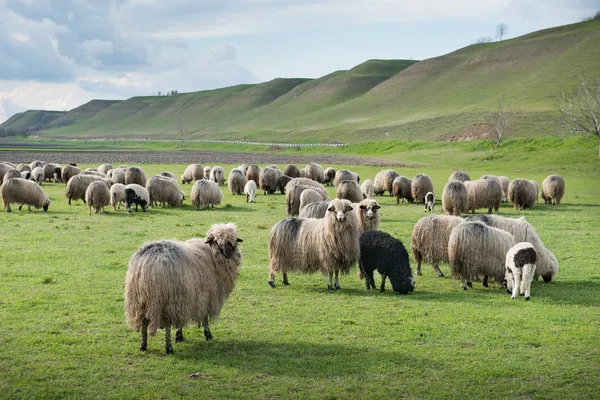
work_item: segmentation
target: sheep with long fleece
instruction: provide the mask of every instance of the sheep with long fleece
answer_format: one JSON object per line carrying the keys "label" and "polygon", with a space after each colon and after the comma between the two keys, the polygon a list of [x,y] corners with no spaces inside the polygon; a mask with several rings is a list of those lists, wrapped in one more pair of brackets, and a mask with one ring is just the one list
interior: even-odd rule
{"label": "sheep with long fleece", "polygon": [[9,169],[4,175],[3,180],[2,178],[2,183],[7,181],[8,179],[15,178],[23,178],[23,176],[21,172],[20,172],[16,169]]}
{"label": "sheep with long fleece", "polygon": [[453,276],[460,277],[462,284],[462,288],[467,291],[468,282],[479,281],[483,275],[483,287],[488,287],[488,277],[492,277],[497,283],[502,284],[505,278],[505,266],[506,254],[516,243],[514,236],[506,231],[489,226],[481,222],[474,221],[461,223],[453,229],[448,242],[448,258]]}
{"label": "sheep with long fleece", "polygon": [[462,171],[456,171],[452,173],[449,178],[448,181],[449,182],[456,180],[463,182],[471,180],[469,175],[466,172]]}
{"label": "sheep with long fleece", "polygon": [[502,202],[506,202],[507,200],[508,188],[510,182],[508,178],[504,176],[496,176],[487,174],[481,176],[480,179],[493,179],[495,180],[499,183],[502,190]]}
{"label": "sheep with long fleece", "polygon": [[198,209],[200,210],[205,207],[211,206],[213,208],[221,203],[223,199],[223,193],[217,183],[211,180],[198,180],[193,185],[190,198],[191,203]]}
{"label": "sheep with long fleece", "polygon": [[208,341],[213,339],[208,322],[217,318],[225,302],[235,286],[242,260],[238,244],[242,239],[238,238],[235,224],[214,224],[208,231],[205,239],[193,238],[184,242],[175,240],[163,240],[145,244],[137,250],[129,262],[125,284],[125,310],[128,324],[132,329],[141,330],[142,336],[140,350],[146,352],[148,331],[153,337],[159,328],[165,328],[165,349],[167,354],[173,353],[171,338],[171,327],[176,328],[176,343],[184,340],[182,328],[192,321],[203,327],[205,339]]}
{"label": "sheep with long fleece", "polygon": [[64,166],[61,171],[61,179],[64,184],[67,185],[69,180],[74,176],[79,174],[82,172],[81,169],[76,166],[73,166],[69,164]]}
{"label": "sheep with long fleece", "polygon": [[322,197],[320,193],[314,189],[308,188],[304,190],[303,190],[300,196],[300,209],[301,209],[307,205],[316,202],[322,201]]}
{"label": "sheep with long fleece", "polygon": [[32,172],[34,168],[38,168],[36,167],[43,168],[45,162],[38,160],[34,160],[36,161],[32,161],[29,165]]}
{"label": "sheep with long fleece", "polygon": [[286,166],[283,173],[291,178],[296,178],[300,177],[300,172],[297,166],[292,164],[290,164]]}
{"label": "sheep with long fleece", "polygon": [[87,188],[92,181],[99,180],[103,180],[107,187],[111,187],[112,183],[108,178],[102,178],[98,176],[92,175],[84,175],[80,174],[71,178],[68,182],[65,190],[65,194],[68,200],[68,204],[70,205],[72,200],[83,200],[85,204],[85,195]]}
{"label": "sheep with long fleece", "polygon": [[19,163],[16,169],[20,172],[29,171],[30,173],[32,169],[31,168],[29,165],[30,164]]}
{"label": "sheep with long fleece", "polygon": [[473,213],[480,208],[488,208],[488,213],[491,214],[493,210],[498,213],[502,199],[502,191],[500,183],[497,179],[478,179],[480,180],[469,181],[465,181],[464,184],[467,191],[467,203],[468,201],[467,211],[471,211]]}
{"label": "sheep with long fleece", "polygon": [[43,165],[44,175],[44,181],[48,181],[50,182],[54,181],[56,183],[61,182],[61,168],[62,168],[59,164],[51,163],[47,163]]}
{"label": "sheep with long fleece", "polygon": [[410,203],[414,201],[414,198],[412,196],[412,181],[410,178],[403,176],[399,176],[394,179],[392,186],[392,193],[398,205],[402,200],[403,204],[405,201]]}
{"label": "sheep with long fleece", "polygon": [[281,175],[277,180],[277,189],[281,191],[279,192],[283,195],[285,195],[285,189],[287,185],[293,178],[290,177],[284,174],[285,175]]}
{"label": "sheep with long fleece", "polygon": [[444,187],[442,194],[442,208],[448,215],[461,216],[462,213],[466,213],[468,208],[468,197],[466,188],[463,182],[458,180],[454,180],[447,183]]}
{"label": "sheep with long fleece", "polygon": [[184,197],[178,186],[176,180],[158,175],[152,177],[147,181],[146,188],[149,194],[149,204],[153,207],[160,204],[165,204],[171,207],[182,207]]}
{"label": "sheep with long fleece", "polygon": [[448,262],[448,243],[450,235],[453,229],[463,221],[460,217],[443,215],[433,215],[422,218],[418,221],[413,230],[411,239],[411,243],[413,258],[417,264],[416,271],[417,275],[422,275],[421,268],[421,264],[424,262],[432,265],[437,275],[443,277],[444,275],[439,267],[440,263]]}
{"label": "sheep with long fleece", "polygon": [[361,185],[361,190],[364,199],[373,199],[374,197],[374,187],[373,182],[369,179],[365,179]]}
{"label": "sheep with long fleece", "polygon": [[537,261],[534,276],[534,280],[541,276],[545,282],[551,282],[554,276],[557,275],[559,267],[557,259],[553,253],[545,247],[540,238],[531,225],[526,221],[525,217],[516,218],[508,218],[496,215],[474,215],[467,218],[470,221],[479,221],[496,228],[504,230],[512,234],[515,238],[517,242],[529,242],[535,247],[537,254]]}
{"label": "sheep with long fleece", "polygon": [[171,179],[176,181],[177,179],[175,174],[171,172],[167,171],[163,171],[158,174],[158,176],[160,176]]}
{"label": "sheep with long fleece", "polygon": [[322,195],[322,200],[328,200],[328,195],[324,187],[319,183],[307,178],[295,178],[286,185],[286,195],[287,213],[288,217],[297,216],[300,210],[300,196],[303,190],[308,189],[308,188],[317,190]]}
{"label": "sheep with long fleece", "polygon": [[203,168],[204,174],[204,178],[202,179],[207,179],[207,181],[210,177],[210,174],[212,170],[212,167],[208,166],[206,166]]}
{"label": "sheep with long fleece", "polygon": [[31,179],[35,182],[37,182],[40,186],[44,180],[44,169],[41,167],[34,167],[31,173]]}
{"label": "sheep with long fleece", "polygon": [[150,201],[150,197],[147,189],[141,185],[135,184],[127,184],[124,189],[125,197],[125,207],[130,213],[133,205],[137,206],[135,209],[137,213],[140,206],[145,213]]}
{"label": "sheep with long fleece", "polygon": [[363,199],[363,195],[360,187],[356,180],[347,180],[339,182],[336,186],[336,197],[340,199],[346,199],[354,203],[360,203]]}
{"label": "sheep with long fleece", "polygon": [[127,185],[132,184],[136,184],[145,187],[147,180],[145,173],[142,169],[138,167],[133,166],[128,168],[125,172],[125,184]]}
{"label": "sheep with long fleece", "polygon": [[517,178],[510,182],[508,190],[508,195],[509,201],[513,203],[515,209],[531,209],[536,205],[537,201],[538,190],[537,183],[534,185],[530,180],[519,178]]}
{"label": "sheep with long fleece", "polygon": [[244,189],[244,193],[246,197],[247,202],[254,203],[255,203],[256,193],[257,188],[256,183],[256,182],[252,180],[248,180],[250,181],[247,181],[245,186]]}
{"label": "sheep with long fleece", "polygon": [[39,185],[34,182],[20,178],[11,178],[2,184],[0,190],[3,202],[3,208],[8,212],[12,212],[10,204],[14,203],[19,204],[19,210],[21,210],[23,205],[27,205],[30,212],[33,205],[36,209],[42,208],[45,213],[51,203],[49,198],[42,190]]}
{"label": "sheep with long fleece", "polygon": [[356,181],[356,183],[360,183],[360,178],[358,174],[349,170],[343,169],[338,171],[337,171],[335,175],[334,183],[336,187],[342,182],[348,180],[352,181]]}
{"label": "sheep with long fleece", "polygon": [[283,175],[281,171],[277,169],[271,168],[265,168],[260,171],[259,178],[259,183],[258,181],[259,186],[265,195],[268,194],[274,194],[278,187],[278,183],[277,182],[279,177]]}
{"label": "sheep with long fleece", "polygon": [[125,174],[124,170],[118,169],[116,170],[114,170],[114,171],[111,178],[110,179],[112,183],[120,183],[124,185],[125,185]]}
{"label": "sheep with long fleece", "polygon": [[325,201],[321,200],[321,201],[314,202],[306,204],[304,207],[301,207],[297,218],[324,218],[327,212],[329,206],[330,200]]}
{"label": "sheep with long fleece", "polygon": [[181,177],[182,184],[189,183],[196,181],[201,180],[205,177],[204,170],[201,164],[191,164],[186,167]]}
{"label": "sheep with long fleece", "polygon": [[355,209],[357,213],[359,219],[359,223],[361,232],[372,230],[378,230],[380,223],[380,217],[379,210],[381,207],[377,201],[373,199],[366,199],[355,205]]}
{"label": "sheep with long fleece", "polygon": [[87,188],[85,197],[87,206],[89,207],[89,215],[91,215],[92,208],[94,208],[96,214],[104,212],[104,207],[110,204],[111,196],[108,186],[101,180],[96,180],[98,181],[91,182]]}
{"label": "sheep with long fleece", "polygon": [[519,294],[524,295],[526,301],[530,300],[530,290],[536,267],[537,254],[533,244],[526,242],[520,242],[515,245],[507,252],[505,266],[506,266],[505,283],[507,290],[512,293],[512,299],[516,299]]}
{"label": "sheep with long fleece", "polygon": [[330,185],[334,182],[336,175],[336,171],[333,167],[329,167],[324,170],[324,176],[323,185],[332,186]]}
{"label": "sheep with long fleece", "polygon": [[246,172],[246,179],[247,181],[252,180],[258,185],[259,185],[260,174],[261,170],[259,166],[254,164],[249,166]]}
{"label": "sheep with long fleece", "polygon": [[565,187],[565,182],[563,177],[559,175],[554,174],[547,177],[543,180],[542,185],[542,194],[541,196],[544,200],[545,204],[549,204],[560,205],[561,200],[564,195]]}
{"label": "sheep with long fleece", "polygon": [[107,163],[101,165],[97,168],[98,172],[103,172],[101,173],[107,174],[109,170],[112,170],[113,168],[113,166],[111,164]]}
{"label": "sheep with long fleece", "polygon": [[382,278],[380,292],[385,292],[385,284],[387,277],[390,280],[393,290],[400,294],[407,294],[414,291],[415,281],[413,277],[408,254],[404,246],[401,241],[382,231],[368,231],[361,233],[359,241],[360,249],[359,267],[361,275],[365,277],[367,290],[376,289],[373,273],[376,269],[380,274]]}
{"label": "sheep with long fleece", "polygon": [[424,174],[417,174],[413,179],[411,183],[411,195],[415,202],[425,204],[425,197],[428,192],[434,192],[433,184],[431,179],[428,175]]}
{"label": "sheep with long fleece", "polygon": [[374,182],[374,195],[383,195],[387,191],[389,191],[391,197],[393,194],[393,182],[400,174],[393,170],[389,169],[387,170],[382,170],[375,175]]}
{"label": "sheep with long fleece", "polygon": [[[275,274],[280,271],[283,275],[282,285],[289,285],[288,272],[312,273],[319,272],[329,276],[328,290],[339,289],[339,272],[347,274],[352,266],[359,260],[359,221],[351,203],[346,200],[335,199],[330,202],[326,216],[322,219],[314,219],[288,218],[277,223],[271,228],[269,254],[270,268],[269,285],[275,288]],[[332,280],[335,274],[335,282]]]}
{"label": "sheep with long fleece", "polygon": [[306,165],[305,170],[305,177],[319,183],[323,183],[324,179],[324,173],[323,169],[320,164],[314,163],[310,163]]}
{"label": "sheep with long fleece", "polygon": [[116,183],[111,186],[110,191],[110,202],[112,206],[114,211],[117,211],[117,209],[120,209],[121,203],[125,203],[125,185],[120,183]]}
{"label": "sheep with long fleece", "polygon": [[220,186],[224,185],[225,179],[225,173],[222,167],[218,166],[214,166],[211,170],[210,175],[210,180],[216,183]]}
{"label": "sheep with long fleece", "polygon": [[242,195],[244,191],[244,188],[246,184],[246,179],[242,171],[234,167],[230,172],[228,179],[228,187],[232,195]]}

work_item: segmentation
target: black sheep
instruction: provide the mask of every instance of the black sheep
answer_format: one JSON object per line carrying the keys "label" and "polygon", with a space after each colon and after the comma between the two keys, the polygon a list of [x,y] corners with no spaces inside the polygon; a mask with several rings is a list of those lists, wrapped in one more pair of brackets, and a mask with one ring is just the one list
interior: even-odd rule
{"label": "black sheep", "polygon": [[147,205],[147,201],[138,196],[134,190],[130,188],[126,188],[125,191],[125,200],[126,206],[129,210],[130,213],[131,211],[131,207],[134,203],[136,207],[136,213],[138,210],[138,205],[142,208],[143,212],[146,212]]}
{"label": "black sheep", "polygon": [[362,274],[365,278],[367,289],[375,288],[373,273],[376,269],[381,274],[382,280],[380,288],[380,292],[384,292],[386,278],[389,278],[394,291],[404,295],[414,290],[414,280],[412,276],[408,254],[401,241],[382,231],[366,231],[360,235],[360,253],[359,266]]}

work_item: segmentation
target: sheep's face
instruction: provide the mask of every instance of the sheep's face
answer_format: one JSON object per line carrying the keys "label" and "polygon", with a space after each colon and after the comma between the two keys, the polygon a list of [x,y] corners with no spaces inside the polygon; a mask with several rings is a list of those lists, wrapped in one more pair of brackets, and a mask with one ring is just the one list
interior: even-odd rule
{"label": "sheep's face", "polygon": [[342,222],[346,220],[348,213],[353,211],[352,204],[347,200],[334,199],[330,204],[329,203],[328,212],[334,213],[337,221]]}
{"label": "sheep's face", "polygon": [[228,224],[214,224],[207,233],[207,237],[205,243],[217,249],[225,258],[230,259],[236,252],[238,243],[243,242],[243,240],[237,237],[236,226],[231,223]]}
{"label": "sheep's face", "polygon": [[364,202],[359,205],[360,211],[366,218],[371,219],[375,218],[378,214],[378,210],[381,208],[378,203],[374,201],[369,201],[371,202]]}
{"label": "sheep's face", "polygon": [[48,212],[47,211],[51,203],[51,201],[47,196],[42,206],[44,212]]}

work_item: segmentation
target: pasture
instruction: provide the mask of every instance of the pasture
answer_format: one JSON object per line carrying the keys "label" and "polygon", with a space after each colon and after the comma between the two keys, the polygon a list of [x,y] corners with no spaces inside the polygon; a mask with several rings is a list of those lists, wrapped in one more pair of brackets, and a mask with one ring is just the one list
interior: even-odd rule
{"label": "pasture", "polygon": [[[45,183],[43,189],[53,200],[48,213],[24,211],[0,212],[3,236],[0,256],[0,397],[9,398],[328,398],[598,398],[600,394],[600,272],[598,268],[600,243],[600,194],[598,175],[587,172],[599,167],[575,160],[580,169],[554,169],[540,157],[517,163],[491,159],[485,163],[478,158],[459,165],[449,150],[440,163],[395,170],[408,177],[424,172],[432,177],[437,200],[434,213],[441,213],[441,191],[453,168],[464,168],[474,179],[486,173],[541,180],[551,173],[560,173],[566,179],[566,194],[560,207],[540,204],[532,210],[518,211],[504,203],[498,214],[510,217],[524,215],[559,261],[559,272],[552,284],[533,282],[531,301],[511,300],[505,290],[493,284],[484,289],[479,282],[463,293],[459,281],[451,280],[447,264],[441,267],[447,278],[438,278],[430,265],[424,265],[413,294],[401,297],[393,292],[366,291],[355,270],[340,279],[341,290],[328,294],[326,280],[320,275],[290,275],[291,286],[283,288],[279,274],[274,290],[267,285],[269,229],[285,215],[285,196],[258,194],[256,204],[247,204],[244,196],[232,196],[224,185],[224,203],[212,210],[196,211],[189,203],[190,185],[180,185],[187,195],[183,208],[151,208],[145,213],[114,212],[109,205],[105,214],[89,216],[87,207],[80,201],[68,207],[63,184]],[[203,237],[212,223],[236,222],[244,258],[238,282],[219,319],[210,326],[216,340],[205,342],[201,329],[189,325],[184,343],[174,344],[175,355],[164,355],[164,330],[149,339],[147,353],[139,352],[140,334],[127,328],[123,311],[124,280],[129,258],[143,243],[157,239]],[[389,195],[375,197],[381,203],[381,229],[400,239],[409,250],[413,225],[425,215],[422,204],[399,204]],[[149,177],[164,170],[181,175],[186,165],[164,164],[140,164]],[[357,171],[363,179],[372,179],[382,167],[332,165]],[[201,164],[214,165],[212,160],[198,160]],[[223,165],[227,176],[233,165]]]}

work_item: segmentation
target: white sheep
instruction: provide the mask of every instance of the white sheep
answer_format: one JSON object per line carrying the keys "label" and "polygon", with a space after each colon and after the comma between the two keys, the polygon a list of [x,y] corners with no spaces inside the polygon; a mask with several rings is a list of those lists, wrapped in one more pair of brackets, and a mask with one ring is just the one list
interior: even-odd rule
{"label": "white sheep", "polygon": [[537,253],[533,245],[527,242],[519,242],[512,247],[506,254],[506,287],[509,292],[512,290],[512,299],[516,299],[519,294],[524,295],[526,300],[530,300],[530,290],[532,281],[535,273],[537,257]]}

